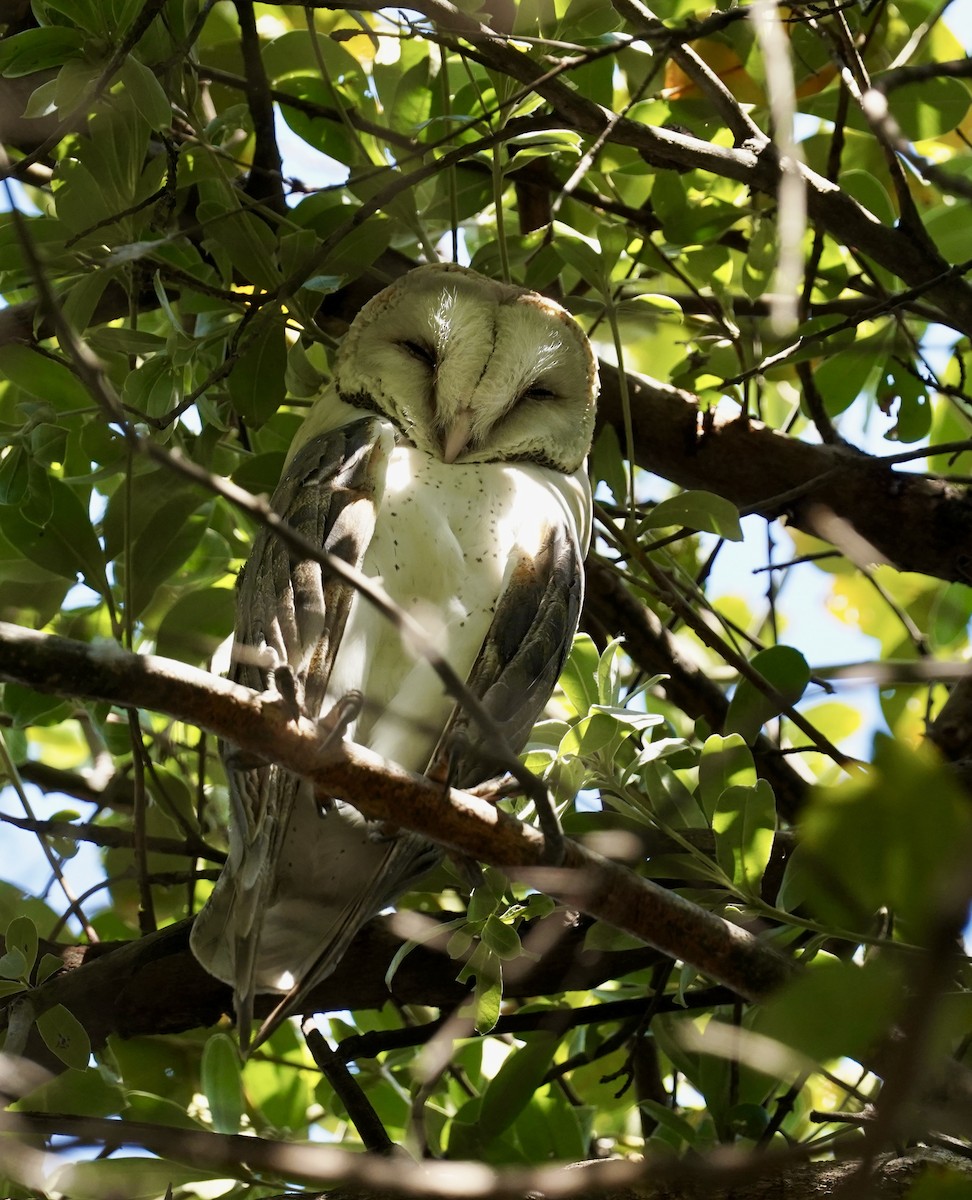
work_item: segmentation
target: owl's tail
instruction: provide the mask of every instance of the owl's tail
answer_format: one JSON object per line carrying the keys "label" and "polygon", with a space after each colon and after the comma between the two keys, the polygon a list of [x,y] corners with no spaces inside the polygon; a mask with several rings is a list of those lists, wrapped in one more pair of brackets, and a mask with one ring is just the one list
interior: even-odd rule
{"label": "owl's tail", "polygon": [[[277,987],[289,977],[293,984],[261,1025],[249,1046],[250,1052],[258,1047],[291,1015],[304,1012],[311,991],[332,973],[365,923],[393,902],[442,858],[442,850],[415,835],[403,833],[375,846],[380,852],[380,859],[366,864],[371,868],[346,891],[341,904],[300,900],[275,906],[264,925],[263,938],[269,940],[271,927],[282,919],[293,937],[295,926],[303,931],[303,955],[297,971],[276,974]],[[280,966],[261,953],[262,968]],[[292,941],[291,952],[297,948]]]}
{"label": "owl's tail", "polygon": [[[194,924],[189,940],[193,953],[208,972],[233,987],[241,1049],[248,1054],[267,1039],[288,1016],[301,1011],[312,990],[332,972],[363,925],[405,891],[441,857],[439,849],[411,833],[384,838],[351,807],[336,801],[326,814],[319,814],[309,796],[298,799],[283,837],[271,847],[250,846],[240,855],[231,857]],[[250,1038],[256,995],[270,992],[284,995],[258,1029],[255,1039]]]}

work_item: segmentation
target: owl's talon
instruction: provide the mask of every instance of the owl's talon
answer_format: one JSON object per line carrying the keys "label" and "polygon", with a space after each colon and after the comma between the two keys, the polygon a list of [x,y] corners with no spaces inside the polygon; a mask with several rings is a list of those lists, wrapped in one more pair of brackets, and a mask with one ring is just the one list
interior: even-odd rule
{"label": "owl's talon", "polygon": [[350,691],[336,701],[330,709],[317,720],[318,731],[325,735],[324,746],[330,746],[335,742],[343,741],[349,728],[359,716],[363,707],[363,695],[358,691]]}
{"label": "owl's talon", "polygon": [[224,764],[228,770],[241,771],[247,771],[256,769],[266,764],[266,759],[262,756],[235,746],[224,744],[222,755]]}
{"label": "owl's talon", "polygon": [[511,775],[507,774],[492,778],[474,786],[465,789],[470,794],[484,800],[494,806],[505,799],[522,794],[523,789],[521,784]]}
{"label": "owl's talon", "polygon": [[302,714],[302,705],[298,696],[297,682],[292,670],[288,664],[281,663],[274,668],[271,678],[273,689],[277,692],[281,706],[292,720],[298,720]]}

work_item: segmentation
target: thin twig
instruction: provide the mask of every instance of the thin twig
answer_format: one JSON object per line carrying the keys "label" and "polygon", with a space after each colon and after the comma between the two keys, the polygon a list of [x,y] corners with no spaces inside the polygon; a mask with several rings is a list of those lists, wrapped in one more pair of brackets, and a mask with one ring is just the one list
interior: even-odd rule
{"label": "thin twig", "polygon": [[357,1080],[349,1071],[343,1058],[338,1055],[318,1027],[314,1017],[309,1017],[302,1022],[301,1031],[315,1062],[343,1104],[364,1145],[370,1152],[382,1155],[391,1155],[396,1147]]}

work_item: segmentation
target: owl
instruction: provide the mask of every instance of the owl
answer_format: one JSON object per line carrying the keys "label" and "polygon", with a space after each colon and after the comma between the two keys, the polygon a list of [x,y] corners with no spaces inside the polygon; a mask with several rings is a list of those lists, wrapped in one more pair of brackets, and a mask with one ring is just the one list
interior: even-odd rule
{"label": "owl", "polygon": [[[314,405],[295,438],[272,505],[294,528],[373,579],[432,635],[447,661],[485,705],[514,750],[521,749],[559,678],[579,618],[592,502],[584,463],[591,444],[598,381],[596,361],[585,334],[566,310],[535,292],[495,282],[456,264],[418,266],[363,306],[337,352],[333,381]],[[228,862],[191,932],[192,951],[208,972],[233,986],[242,1044],[248,1043],[255,993],[284,993],[252,1045],[259,1044],[337,964],[361,926],[407,890],[441,855],[436,847],[417,835],[371,823],[344,801],[320,802],[309,783],[275,765],[246,763],[240,751],[223,747],[231,800]],[[314,719],[356,695],[345,736],[412,771],[432,773],[458,787],[470,787],[497,773],[497,751],[450,697],[428,662],[408,649],[396,628],[359,594],[312,561],[295,561],[280,540],[263,528],[238,582],[233,679],[260,692],[275,687]]]}

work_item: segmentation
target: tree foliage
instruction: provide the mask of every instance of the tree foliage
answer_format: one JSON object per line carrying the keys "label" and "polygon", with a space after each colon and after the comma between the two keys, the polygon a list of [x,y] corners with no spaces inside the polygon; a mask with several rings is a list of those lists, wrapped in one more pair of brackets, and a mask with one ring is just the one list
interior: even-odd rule
{"label": "tree foliage", "polygon": [[[492,0],[481,9],[428,0],[400,9],[159,0],[36,0],[6,5],[0,51],[0,118],[6,198],[0,233],[0,770],[3,790],[0,991],[7,1033],[0,1082],[0,1187],[7,1196],[262,1197],[338,1183],[378,1194],[614,1193],[659,1196],[828,1194],[836,1179],[922,1200],[966,1194],[960,1156],[969,1156],[969,969],[960,943],[970,896],[972,718],[967,670],[972,561],[968,360],[972,321],[970,64],[939,6],[920,0],[785,7],[676,0]],[[215,654],[233,627],[233,584],[302,415],[327,377],[333,349],[362,302],[413,264],[451,258],[555,296],[588,328],[602,362],[602,396],[591,464],[598,518],[581,636],[525,761],[549,785],[569,838],[564,868],[550,872],[524,799],[446,795],[360,755],[321,765],[316,737],[219,680]],[[231,997],[190,958],[185,931],[224,858],[227,798],[216,738],[243,741],[363,807],[489,864],[476,886],[450,862],[369,929],[313,1000],[329,1017],[303,1036],[290,1024],[243,1065],[227,1018]],[[47,876],[26,893],[19,856],[42,846]]]}

